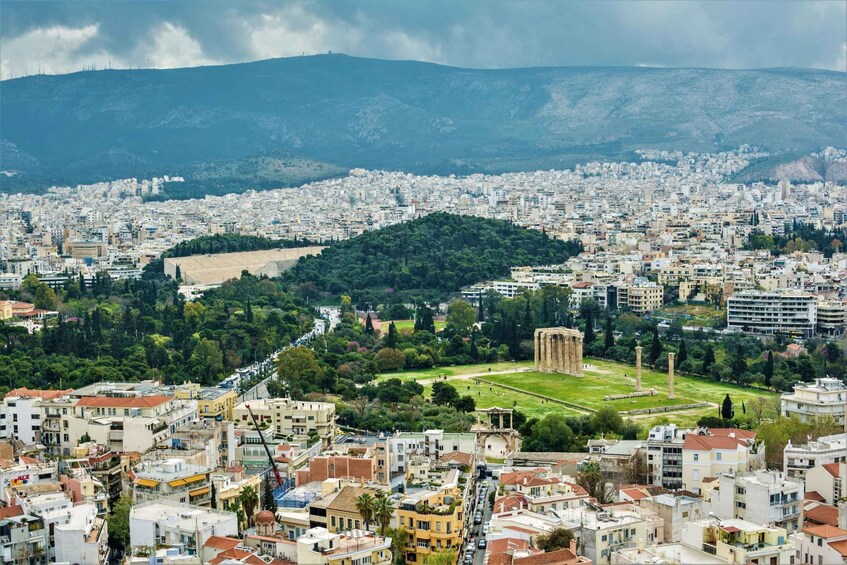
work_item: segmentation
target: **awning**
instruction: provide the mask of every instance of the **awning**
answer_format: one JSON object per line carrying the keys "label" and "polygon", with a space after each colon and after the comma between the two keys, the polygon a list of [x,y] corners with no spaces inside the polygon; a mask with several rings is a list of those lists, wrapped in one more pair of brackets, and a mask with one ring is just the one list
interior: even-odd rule
{"label": "awning", "polygon": [[155,480],[140,478],[136,478],[135,485],[142,486],[150,488],[154,488],[158,486],[161,482]]}
{"label": "awning", "polygon": [[189,490],[189,494],[192,498],[193,497],[201,496],[210,492],[210,487],[202,487],[204,488],[197,489],[190,491]]}
{"label": "awning", "polygon": [[203,474],[200,474],[185,478],[184,481],[186,483],[191,483],[206,480],[207,476]]}
{"label": "awning", "polygon": [[181,479],[177,479],[177,480],[170,481],[169,480],[168,485],[174,488],[183,486],[186,484],[185,480]]}

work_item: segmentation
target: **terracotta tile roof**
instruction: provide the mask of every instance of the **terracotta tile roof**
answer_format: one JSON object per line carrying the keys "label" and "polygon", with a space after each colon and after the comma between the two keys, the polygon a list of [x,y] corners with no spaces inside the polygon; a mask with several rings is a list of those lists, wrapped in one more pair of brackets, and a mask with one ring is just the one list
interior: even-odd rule
{"label": "terracotta tile roof", "polygon": [[160,395],[147,396],[127,398],[117,397],[83,397],[78,401],[77,406],[92,407],[138,408],[153,408],[172,400],[171,397]]}
{"label": "terracotta tile roof", "polygon": [[721,450],[735,450],[740,446],[746,446],[748,437],[730,437],[727,435],[698,435],[691,433],[686,435],[683,446],[684,450],[702,451]]}
{"label": "terracotta tile roof", "polygon": [[232,538],[221,536],[210,536],[203,545],[207,547],[215,549],[226,550],[233,549],[241,543],[241,539]]}
{"label": "terracotta tile roof", "polygon": [[847,531],[831,525],[825,524],[821,525],[817,525],[805,527],[803,531],[808,534],[824,538],[838,537],[847,536]]}
{"label": "terracotta tile roof", "polygon": [[556,551],[541,553],[523,558],[515,559],[513,565],[551,565],[561,563],[566,563],[575,562],[578,558],[568,549],[561,549]]}
{"label": "terracotta tile roof", "polygon": [[0,519],[4,519],[23,515],[24,514],[23,510],[21,506],[11,506],[7,507],[0,507]]}
{"label": "terracotta tile roof", "polygon": [[833,526],[838,526],[838,509],[833,506],[825,504],[821,504],[804,511],[804,516],[807,521],[817,524],[827,524]]}
{"label": "terracotta tile roof", "polygon": [[504,496],[496,499],[494,503],[494,511],[499,513],[500,512],[510,511],[514,509],[523,509],[528,507],[528,501],[523,495],[511,495],[509,496]]}
{"label": "terracotta tile roof", "polygon": [[501,476],[500,483],[502,485],[514,485],[537,486],[541,486],[553,484],[557,484],[561,482],[558,478],[549,478],[537,476],[541,472],[525,471],[518,471],[516,472],[506,473]]}
{"label": "terracotta tile roof", "polygon": [[839,478],[839,471],[840,463],[830,463],[828,464],[823,464],[822,466],[832,477]]}
{"label": "terracotta tile roof", "polygon": [[474,456],[471,454],[458,451],[454,451],[446,453],[439,458],[439,461],[446,462],[456,462],[461,465],[465,465],[469,466],[472,462]]}
{"label": "terracotta tile roof", "polygon": [[35,397],[48,400],[65,396],[73,392],[73,389],[61,390],[51,390],[29,389],[25,387],[22,387],[11,390],[4,395],[4,398],[13,397]]}
{"label": "terracotta tile roof", "polygon": [[825,500],[821,494],[816,491],[808,491],[804,493],[804,500],[808,500],[820,502],[824,502]]}
{"label": "terracotta tile roof", "polygon": [[624,494],[634,501],[639,501],[643,499],[650,498],[650,494],[639,488],[629,488],[625,489],[621,489],[620,492]]}
{"label": "terracotta tile roof", "polygon": [[842,556],[847,556],[847,540],[837,540],[839,541],[828,542],[828,545],[835,550]]}

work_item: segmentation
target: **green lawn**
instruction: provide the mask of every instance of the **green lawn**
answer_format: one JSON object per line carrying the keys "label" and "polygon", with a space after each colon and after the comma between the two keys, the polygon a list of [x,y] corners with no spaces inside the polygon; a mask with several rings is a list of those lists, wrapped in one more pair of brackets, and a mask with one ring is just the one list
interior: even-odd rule
{"label": "green lawn", "polygon": [[390,378],[399,378],[402,380],[423,380],[436,378],[447,374],[448,378],[471,374],[514,370],[532,366],[532,361],[522,361],[520,362],[510,362],[488,363],[443,367],[439,367],[424,369],[415,369],[407,371],[384,373],[377,376],[376,381],[378,382]]}
{"label": "green lawn", "polygon": [[[414,327],[414,320],[401,320],[397,321],[394,321],[395,327],[398,331],[405,330],[413,331]],[[445,325],[445,321],[441,320],[435,320],[434,323],[436,331],[439,331],[443,329]],[[390,321],[384,322],[386,328],[384,331],[387,332],[387,327]]]}
{"label": "green lawn", "polygon": [[[477,385],[474,379],[457,380],[448,378],[447,382],[455,386],[460,395],[469,395],[474,399],[478,408],[488,408],[496,406],[503,408],[514,408],[521,411],[529,417],[541,417],[550,412],[556,412],[568,416],[579,415],[577,411],[559,404],[543,402],[540,398],[527,394],[510,391],[503,388],[482,383]],[[431,395],[431,385],[427,385],[424,392],[427,397]]]}
{"label": "green lawn", "polygon": [[[547,403],[534,396],[482,383],[478,384],[466,375],[477,374],[488,381],[517,388],[595,409],[611,404],[620,411],[653,407],[708,402],[719,405],[728,392],[736,405],[736,411],[740,416],[740,404],[761,396],[771,399],[777,395],[773,392],[742,387],[676,374],[675,379],[676,399],[667,399],[667,374],[652,371],[647,368],[642,368],[642,382],[645,389],[653,388],[659,393],[655,396],[607,401],[603,400],[604,396],[634,391],[635,367],[625,364],[586,358],[586,363],[590,365],[582,378],[563,375],[519,370],[530,368],[532,361],[492,363],[413,370],[394,373],[383,373],[377,377],[378,382],[392,377],[404,380],[429,380],[446,375],[446,381],[455,386],[460,394],[472,396],[480,409],[495,406],[506,408],[514,407],[531,417],[540,417],[548,413],[560,413],[567,416],[576,415],[578,411],[556,403]],[[657,419],[666,418],[677,425],[691,427],[704,415],[717,415],[716,408],[705,408],[691,411],[635,416],[643,426],[648,427]],[[430,395],[431,383],[427,383],[425,395]],[[516,372],[507,374],[493,374],[512,370]]]}

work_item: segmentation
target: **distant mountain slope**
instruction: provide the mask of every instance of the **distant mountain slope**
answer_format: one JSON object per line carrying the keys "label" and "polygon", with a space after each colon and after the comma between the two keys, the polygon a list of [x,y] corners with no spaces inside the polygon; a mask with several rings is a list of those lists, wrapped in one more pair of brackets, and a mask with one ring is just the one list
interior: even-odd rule
{"label": "distant mountain slope", "polygon": [[787,180],[800,183],[821,182],[843,183],[847,182],[847,159],[826,159],[816,154],[807,154],[800,156],[790,153],[786,155],[777,155],[752,164],[741,171],[732,179],[738,182],[773,181]]}
{"label": "distant mountain slope", "polygon": [[[308,165],[291,164],[315,178],[338,173],[339,167],[381,167],[423,172],[503,171],[572,165],[575,160],[603,157],[629,157],[629,151],[641,147],[698,150],[727,149],[746,142],[770,149],[814,150],[828,145],[843,146],[847,135],[847,75],[831,71],[792,69],[736,71],[697,69],[624,68],[539,68],[496,70],[470,70],[417,62],[362,59],[337,54],[272,60],[236,65],[168,70],[99,71],[57,76],[37,76],[4,81],[0,90],[0,170],[14,169],[19,174],[3,181],[4,189],[54,181],[72,182],[141,174],[181,174],[201,192],[218,178],[238,189],[252,180],[231,174],[235,163],[268,155],[302,158]],[[279,183],[293,183],[298,176],[287,170]],[[260,185],[277,183],[277,179],[260,179]],[[227,163],[214,177],[217,163]]]}
{"label": "distant mountain slope", "polygon": [[384,299],[389,288],[400,296],[419,295],[442,297],[459,290],[462,286],[509,275],[511,267],[523,265],[559,264],[582,251],[581,243],[554,239],[541,232],[520,227],[506,221],[439,213],[435,213],[415,220],[368,232],[325,248],[321,255],[304,257],[282,277],[289,282],[305,285],[314,285],[315,290],[338,294],[348,294],[359,300],[369,296],[375,301]]}

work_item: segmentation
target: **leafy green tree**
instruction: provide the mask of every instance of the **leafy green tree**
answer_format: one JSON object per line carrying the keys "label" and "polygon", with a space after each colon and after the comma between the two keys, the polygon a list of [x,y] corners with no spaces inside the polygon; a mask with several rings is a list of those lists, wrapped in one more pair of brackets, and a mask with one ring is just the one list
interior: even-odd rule
{"label": "leafy green tree", "polygon": [[747,372],[748,366],[742,345],[738,345],[733,356],[731,363],[731,370],[736,382],[740,382],[743,375]]}
{"label": "leafy green tree", "polygon": [[447,549],[443,549],[429,554],[425,556],[423,561],[424,565],[455,565],[457,560],[455,550],[451,548]]}
{"label": "leafy green tree", "polygon": [[432,310],[426,305],[422,305],[418,308],[414,328],[414,332],[421,331],[427,331],[434,334],[435,332],[435,327]]}
{"label": "leafy green tree", "polygon": [[456,389],[453,385],[439,381],[432,384],[432,402],[437,405],[453,406],[460,398]]}
{"label": "leafy green tree", "polygon": [[456,410],[462,412],[469,413],[475,411],[476,407],[475,401],[473,397],[468,395],[460,397],[453,405]]}
{"label": "leafy green tree", "polygon": [[597,410],[591,417],[592,424],[597,432],[606,434],[613,433],[618,435],[623,427],[623,420],[616,408],[609,406],[604,406]]}
{"label": "leafy green tree", "polygon": [[35,291],[34,306],[38,309],[54,311],[57,305],[57,299],[54,291],[46,284],[40,284]]}
{"label": "leafy green tree", "polygon": [[612,493],[607,483],[598,461],[588,461],[581,466],[577,476],[577,483],[587,490],[589,496],[596,498],[599,503],[605,503],[611,501]]}
{"label": "leafy green tree", "polygon": [[123,548],[128,545],[130,536],[130,530],[129,517],[132,506],[132,497],[128,494],[123,494],[114,506],[107,518],[109,541],[110,548]]}
{"label": "leafy green tree", "polygon": [[552,413],[546,415],[532,426],[530,435],[524,438],[523,450],[527,451],[550,452],[561,452],[570,450],[574,440],[574,434],[563,416],[557,413]]}
{"label": "leafy green tree", "polygon": [[215,378],[223,374],[224,370],[224,358],[218,342],[204,338],[199,341],[195,347],[190,360],[191,364],[196,368],[195,374],[202,382],[213,382]]}
{"label": "leafy green tree", "polygon": [[572,532],[566,528],[562,527],[558,527],[546,534],[541,535],[536,538],[536,546],[546,553],[553,552],[562,549],[568,549],[574,537]]}
{"label": "leafy green tree", "polygon": [[405,366],[406,360],[405,354],[399,350],[386,347],[381,349],[377,353],[377,360],[380,370],[385,371],[390,371],[401,370]]}
{"label": "leafy green tree", "polygon": [[406,546],[408,542],[409,535],[407,530],[401,527],[400,528],[392,529],[388,532],[388,537],[390,537],[392,541],[391,546],[394,559],[394,565],[405,565],[405,556]]}
{"label": "leafy green tree", "polygon": [[463,300],[455,300],[450,303],[446,320],[446,328],[456,334],[465,337],[470,336],[471,332],[475,326],[477,315],[472,305]]}
{"label": "leafy green tree", "polygon": [[287,384],[293,396],[299,396],[310,387],[304,385],[304,382],[315,382],[322,378],[324,373],[318,362],[312,349],[304,346],[300,346],[287,349],[279,355],[276,362],[278,379]]}

